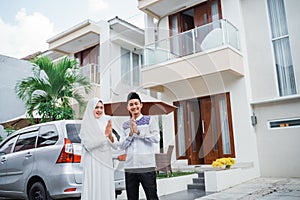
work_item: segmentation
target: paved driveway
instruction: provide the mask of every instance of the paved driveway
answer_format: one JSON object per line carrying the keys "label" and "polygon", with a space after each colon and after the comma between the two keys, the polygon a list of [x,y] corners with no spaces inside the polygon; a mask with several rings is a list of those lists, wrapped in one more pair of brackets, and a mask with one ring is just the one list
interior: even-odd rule
{"label": "paved driveway", "polygon": [[264,178],[260,177],[262,178],[257,178],[244,183],[238,185],[223,191],[209,195],[198,198],[196,200],[280,200],[300,200],[300,178]]}

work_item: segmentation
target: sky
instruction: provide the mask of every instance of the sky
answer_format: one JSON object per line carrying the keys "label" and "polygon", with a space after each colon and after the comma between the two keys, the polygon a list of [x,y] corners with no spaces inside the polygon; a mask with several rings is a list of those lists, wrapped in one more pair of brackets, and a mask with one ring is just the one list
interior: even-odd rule
{"label": "sky", "polygon": [[117,16],[122,19],[127,21],[141,28],[144,28],[144,13],[137,8],[138,0],[0,0],[0,54],[16,58],[21,58],[39,51],[44,51],[48,49],[48,44],[46,41],[52,37],[88,19],[97,22],[101,20],[107,21]]}

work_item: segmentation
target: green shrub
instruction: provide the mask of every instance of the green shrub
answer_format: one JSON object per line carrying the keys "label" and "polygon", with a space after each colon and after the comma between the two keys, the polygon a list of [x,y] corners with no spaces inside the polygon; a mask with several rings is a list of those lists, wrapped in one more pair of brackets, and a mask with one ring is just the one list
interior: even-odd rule
{"label": "green shrub", "polygon": [[157,174],[157,179],[165,178],[174,177],[182,176],[187,175],[193,174],[195,173],[194,171],[190,172],[188,172],[176,171],[176,172],[165,174],[166,173],[161,173]]}

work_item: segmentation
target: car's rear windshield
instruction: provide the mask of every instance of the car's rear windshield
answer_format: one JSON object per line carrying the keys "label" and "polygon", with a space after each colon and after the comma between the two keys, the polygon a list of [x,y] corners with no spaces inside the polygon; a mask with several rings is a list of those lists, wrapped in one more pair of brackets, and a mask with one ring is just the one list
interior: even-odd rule
{"label": "car's rear windshield", "polygon": [[81,125],[79,124],[66,124],[66,127],[68,138],[72,143],[81,143],[81,140],[79,136],[80,131],[81,127]]}

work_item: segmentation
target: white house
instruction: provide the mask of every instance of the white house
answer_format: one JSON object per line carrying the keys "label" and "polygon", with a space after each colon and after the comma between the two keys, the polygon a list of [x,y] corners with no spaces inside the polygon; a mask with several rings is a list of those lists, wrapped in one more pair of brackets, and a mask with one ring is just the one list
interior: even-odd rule
{"label": "white house", "polygon": [[[89,79],[92,85],[92,92],[85,98],[100,97],[103,101],[110,99],[114,95],[126,93],[137,88],[143,89],[139,87],[141,83],[140,72],[142,61],[142,49],[144,46],[144,31],[130,23],[117,17],[107,21],[103,21],[95,22],[90,20],[86,20],[78,24],[47,40],[50,49],[42,55],[48,56],[55,61],[67,56],[77,59],[81,68],[81,73]],[[121,131],[121,123],[125,120],[121,117],[115,119],[116,130]],[[74,102],[74,107],[77,112],[77,117],[81,117],[82,113],[78,112],[78,106]]]}
{"label": "white house", "polygon": [[82,67],[82,71],[93,83],[94,93],[87,97],[96,96],[107,99],[116,94],[125,93],[133,89],[150,91],[151,95],[178,106],[177,112],[160,117],[163,143],[162,148],[167,149],[168,145],[174,144],[173,165],[210,165],[217,157],[234,157],[237,163],[247,163],[251,165],[251,172],[247,172],[247,178],[262,176],[276,176],[299,177],[300,162],[296,160],[299,151],[296,144],[299,139],[300,106],[299,101],[299,65],[300,59],[296,56],[299,52],[299,29],[296,24],[299,13],[295,10],[299,2],[295,0],[189,0],[185,1],[173,0],[138,0],[138,8],[145,12],[145,31],[117,17],[108,21],[94,22],[87,20],[49,39],[49,48],[48,55],[54,60],[66,55],[76,57]]}
{"label": "white house", "polygon": [[237,163],[251,163],[251,170],[245,170],[242,174],[248,178],[253,178],[259,176],[284,177],[300,177],[300,162],[298,158],[300,151],[298,144],[300,140],[300,56],[300,29],[298,21],[300,14],[297,10],[300,6],[300,2],[295,0],[138,0],[138,8],[145,12],[145,36],[144,61],[141,73],[142,86],[161,95],[162,99],[179,106],[174,115],[163,116],[163,136],[164,146],[175,143],[176,155],[173,159],[175,163],[179,161],[187,161],[188,165],[196,165],[211,164],[216,158],[225,157],[234,157]]}
{"label": "white house", "polygon": [[[85,98],[99,97],[105,100],[115,95],[123,94],[133,90],[143,91],[178,107],[174,113],[158,117],[162,134],[161,148],[166,150],[169,145],[175,145],[172,161],[172,166],[209,166],[215,159],[223,157],[234,157],[239,167],[243,166],[230,174],[231,185],[260,176],[279,177],[300,177],[300,162],[298,158],[300,151],[298,144],[300,140],[300,72],[300,30],[298,21],[300,14],[297,9],[300,5],[299,0],[138,0],[138,6],[145,14],[145,31],[117,17],[110,20],[97,22],[86,20],[47,40],[50,49],[43,54],[55,61],[65,56],[76,58],[81,68],[81,73],[91,81],[93,92]],[[1,78],[0,121],[24,113],[24,107],[18,102],[7,102],[5,92],[12,92],[13,84],[21,75],[12,71],[10,76],[0,73]],[[215,175],[215,180],[228,179],[227,175],[208,174],[208,185],[216,191],[228,186],[214,187],[220,183],[211,184]],[[19,66],[14,59],[0,56],[0,71],[4,62],[6,72],[13,69],[7,66]],[[124,117],[115,117],[114,125],[119,132]],[[19,113],[13,113],[8,110],[12,107],[20,106]],[[82,116],[74,102],[77,118]],[[7,113],[4,117],[1,113]]]}

